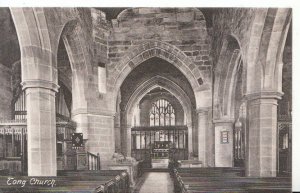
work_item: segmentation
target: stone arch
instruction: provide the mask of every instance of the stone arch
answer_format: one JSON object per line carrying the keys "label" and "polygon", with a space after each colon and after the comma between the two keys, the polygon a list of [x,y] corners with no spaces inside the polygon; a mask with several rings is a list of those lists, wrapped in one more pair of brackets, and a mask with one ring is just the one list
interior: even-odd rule
{"label": "stone arch", "polygon": [[215,114],[215,118],[230,118],[232,119],[234,115],[234,111],[233,111],[235,103],[234,96],[237,77],[237,73],[240,66],[243,62],[243,59],[241,51],[239,42],[235,36],[229,35],[224,39],[220,55],[216,68],[214,76],[215,76],[214,87],[214,104],[217,108],[217,114]]}
{"label": "stone arch", "polygon": [[81,25],[77,19],[73,19],[65,23],[60,35],[60,38],[63,42],[66,49],[67,53],[69,59],[72,72],[72,119],[77,122],[77,130],[84,133],[84,137],[87,138],[87,124],[86,126],[87,119],[86,115],[81,114],[86,114],[88,107],[88,94],[89,74],[91,74],[92,68],[91,63],[91,59],[88,51],[87,46],[82,34],[81,34],[83,30]]}
{"label": "stone arch", "polygon": [[188,127],[189,139],[189,151],[191,152],[193,147],[192,146],[193,141],[192,140],[192,118],[193,118],[192,114],[193,110],[191,102],[189,98],[186,94],[177,84],[170,80],[166,78],[159,76],[155,76],[150,79],[144,82],[134,91],[126,105],[124,114],[126,123],[120,125],[126,125],[126,128],[122,128],[123,136],[123,140],[128,142],[122,145],[123,152],[128,154],[126,155],[131,155],[131,129],[132,125],[131,121],[134,108],[133,108],[148,92],[157,87],[161,87],[168,91],[175,96],[180,103],[184,111],[185,121]]}
{"label": "stone arch", "polygon": [[[282,56],[287,34],[291,20],[291,9],[287,8],[270,8],[268,9],[260,9],[256,11],[260,13],[255,14],[255,18],[252,26],[249,45],[248,50],[247,61],[247,93],[251,94],[256,93],[262,90],[265,91],[272,91],[281,92],[282,88],[281,82],[282,78]],[[259,73],[259,77],[261,78],[257,78]]]}
{"label": "stone arch", "polygon": [[75,110],[81,109],[83,108],[87,108],[87,98],[86,94],[87,94],[88,83],[87,81],[89,72],[91,71],[90,57],[84,40],[81,36],[82,30],[81,26],[77,20],[72,20],[67,22],[64,27],[61,33],[61,37],[66,49],[70,63],[72,71],[72,82],[73,92],[76,96],[77,100],[74,100],[74,106]]}
{"label": "stone arch", "polygon": [[[185,112],[185,122],[187,125],[188,121],[187,123],[188,119],[190,124],[192,118],[191,114],[192,110],[192,106],[191,102],[189,98],[186,94],[177,84],[170,80],[166,78],[159,76],[155,76],[141,84],[134,92],[131,96],[127,103],[125,107],[125,112],[131,114],[129,113],[133,111],[134,104],[141,100],[145,95],[146,94],[154,88],[159,87],[163,88],[168,91],[176,97],[182,106]],[[127,123],[129,123],[131,119],[127,119]]]}
{"label": "stone arch", "polygon": [[[149,59],[154,57],[158,57],[162,59],[167,61],[172,64],[181,71],[188,80],[195,94],[203,91],[210,90],[210,86],[211,84],[209,78],[205,79],[200,70],[193,62],[193,61],[184,54],[181,50],[174,46],[170,44],[164,42],[158,41],[147,41],[142,44],[136,46],[129,50],[121,61],[115,65],[117,67],[112,70],[109,80],[108,78],[108,85],[113,85],[114,90],[113,97],[115,101],[119,89],[121,85],[130,72],[136,67],[140,64]],[[196,96],[196,106],[199,106],[201,104],[200,99]]]}
{"label": "stone arch", "polygon": [[[53,42],[51,40],[43,8],[10,8],[11,14],[13,18],[19,41],[21,52],[22,76],[22,82],[27,81],[27,84],[23,85],[23,88],[27,87],[29,81],[33,84],[35,79],[43,80],[48,86],[50,88],[57,91],[57,80],[56,57],[56,53],[53,52],[54,50]],[[35,68],[31,67],[35,66]]]}
{"label": "stone arch", "polygon": [[[152,12],[157,12],[161,10],[162,9],[171,9],[169,8],[152,8],[154,7],[150,8],[145,7],[143,8],[131,8],[125,9],[120,12],[117,17],[117,20],[122,20],[122,18],[126,18],[128,15],[132,15],[132,11],[134,13],[138,13],[139,11],[139,9],[147,9],[146,12],[150,12],[147,10],[151,9],[154,11]],[[201,17],[205,20],[204,14],[202,12],[199,8],[188,7],[184,8],[176,7],[178,8],[173,8],[175,13],[176,13],[176,10],[180,10],[189,11],[187,10],[194,11],[196,14],[197,12],[197,17]],[[153,10],[157,9],[156,10],[156,11]]]}

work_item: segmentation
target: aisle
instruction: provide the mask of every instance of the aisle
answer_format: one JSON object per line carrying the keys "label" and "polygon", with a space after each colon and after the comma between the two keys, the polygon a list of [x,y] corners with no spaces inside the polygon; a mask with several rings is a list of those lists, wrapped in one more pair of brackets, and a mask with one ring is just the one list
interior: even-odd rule
{"label": "aisle", "polygon": [[168,172],[146,172],[141,178],[138,183],[135,191],[133,192],[138,193],[173,193],[174,191],[174,185],[170,175]]}

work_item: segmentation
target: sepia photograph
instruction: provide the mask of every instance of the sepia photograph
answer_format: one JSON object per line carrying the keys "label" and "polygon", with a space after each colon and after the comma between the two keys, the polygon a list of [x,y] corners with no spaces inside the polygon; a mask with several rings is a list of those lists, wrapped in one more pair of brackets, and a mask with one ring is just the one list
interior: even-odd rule
{"label": "sepia photograph", "polygon": [[251,7],[193,6],[186,2],[185,6],[128,6],[106,7],[102,6],[88,7],[78,5],[68,6],[0,6],[0,193],[26,192],[31,193],[47,192],[64,193],[261,193],[292,193],[292,160],[293,130],[292,121],[293,103],[292,80],[293,16],[294,10],[292,6],[280,7]]}

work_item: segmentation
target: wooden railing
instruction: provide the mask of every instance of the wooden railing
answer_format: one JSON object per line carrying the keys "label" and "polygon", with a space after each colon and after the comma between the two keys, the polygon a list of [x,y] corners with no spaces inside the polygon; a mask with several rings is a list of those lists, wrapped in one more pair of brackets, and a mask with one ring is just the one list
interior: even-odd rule
{"label": "wooden railing", "polygon": [[0,169],[4,169],[8,170],[10,174],[22,175],[26,174],[26,165],[27,160],[26,155],[26,151],[25,151],[27,144],[27,131],[26,120],[0,120],[0,143],[1,147],[0,158]]}
{"label": "wooden railing", "polygon": [[88,152],[87,151],[88,166],[88,170],[100,170],[100,155],[99,153],[96,155],[92,153]]}
{"label": "wooden railing", "polygon": [[[21,120],[0,120],[0,169],[8,169],[11,174],[22,175],[26,175],[27,169],[27,123],[25,119]],[[74,168],[75,170],[76,162],[74,159],[76,159],[75,150],[72,154],[71,152],[66,150],[71,148],[71,136],[75,131],[76,126],[74,122],[67,120],[59,119],[58,117],[56,124],[57,142],[62,145],[61,155],[58,155],[58,163],[59,169],[69,169]],[[69,166],[70,162],[74,163],[74,167]],[[65,154],[66,151],[69,154]],[[64,168],[65,165],[68,168]]]}

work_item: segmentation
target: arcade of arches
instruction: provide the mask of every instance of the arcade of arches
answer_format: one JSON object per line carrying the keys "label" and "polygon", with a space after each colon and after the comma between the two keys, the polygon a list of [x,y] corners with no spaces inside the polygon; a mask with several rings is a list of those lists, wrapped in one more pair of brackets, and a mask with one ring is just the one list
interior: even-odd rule
{"label": "arcade of arches", "polygon": [[[0,105],[1,109],[0,116],[0,167],[9,162],[9,157],[20,157],[22,163],[18,169],[30,176],[57,176],[57,170],[79,167],[68,155],[79,151],[72,150],[66,139],[74,132],[83,134],[84,148],[81,153],[88,152],[100,156],[101,168],[108,168],[115,152],[138,160],[160,158],[187,159],[197,161],[204,167],[245,167],[246,176],[263,177],[273,177],[283,173],[291,173],[291,114],[292,94],[291,89],[292,51],[292,42],[291,9],[277,8],[126,8],[0,8]],[[174,149],[172,153],[153,153],[152,148],[157,145]],[[77,164],[84,157],[77,156]]]}

